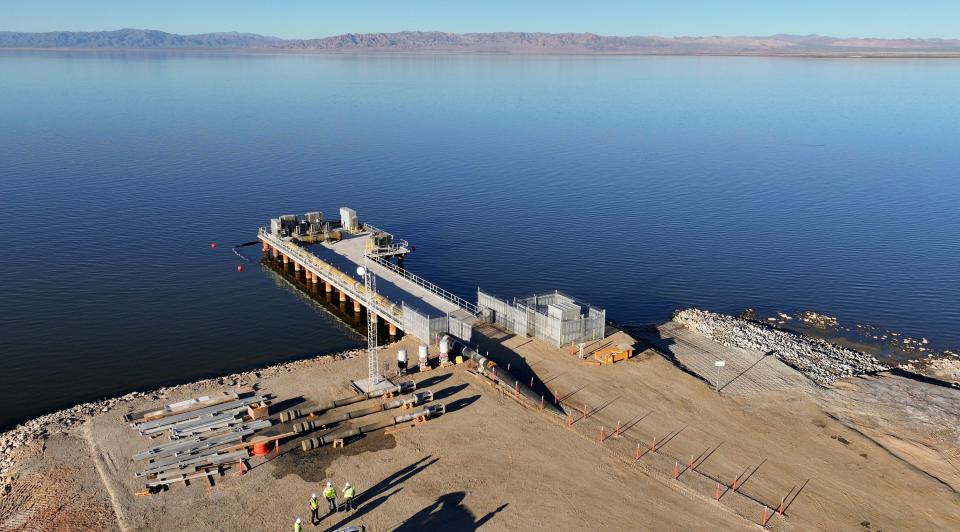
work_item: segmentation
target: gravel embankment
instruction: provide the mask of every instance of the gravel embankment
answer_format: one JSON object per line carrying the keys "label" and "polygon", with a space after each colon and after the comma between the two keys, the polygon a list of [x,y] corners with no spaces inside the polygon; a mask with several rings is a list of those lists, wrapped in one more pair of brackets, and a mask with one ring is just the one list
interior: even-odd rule
{"label": "gravel embankment", "polygon": [[32,419],[6,432],[0,433],[0,488],[6,484],[8,472],[16,461],[20,450],[33,443],[44,440],[53,434],[64,433],[94,416],[108,412],[125,404],[142,398],[149,397],[154,400],[161,400],[177,392],[213,383],[228,386],[244,386],[266,377],[293,370],[308,364],[323,363],[355,357],[360,351],[348,351],[340,353],[327,355],[280,364],[257,370],[253,370],[174,386],[161,388],[148,392],[132,392],[122,396],[78,405]]}
{"label": "gravel embankment", "polygon": [[697,309],[686,309],[677,312],[674,317],[675,321],[724,345],[764,352],[772,352],[782,361],[800,371],[820,385],[827,386],[836,380],[852,376],[881,372],[889,369],[873,356],[819,339],[771,327],[735,317]]}

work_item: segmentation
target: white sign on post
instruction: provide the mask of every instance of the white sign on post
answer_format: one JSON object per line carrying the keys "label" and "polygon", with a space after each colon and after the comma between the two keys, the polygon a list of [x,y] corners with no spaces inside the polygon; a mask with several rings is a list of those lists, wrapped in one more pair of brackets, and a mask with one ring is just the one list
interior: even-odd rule
{"label": "white sign on post", "polygon": [[725,361],[719,360],[715,362],[715,366],[717,369],[717,376],[715,384],[715,390],[718,394],[719,392],[720,369],[720,368],[725,366]]}

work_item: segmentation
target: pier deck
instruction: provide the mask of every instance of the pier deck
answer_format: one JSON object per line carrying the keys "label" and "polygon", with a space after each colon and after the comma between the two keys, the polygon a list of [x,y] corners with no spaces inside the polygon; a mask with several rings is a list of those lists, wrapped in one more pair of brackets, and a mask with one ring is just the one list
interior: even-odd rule
{"label": "pier deck", "polygon": [[341,241],[325,242],[305,247],[288,237],[281,237],[262,228],[258,234],[265,253],[270,252],[275,259],[283,259],[284,263],[293,262],[297,271],[304,270],[309,280],[325,283],[328,292],[334,289],[340,293],[341,301],[351,300],[357,305],[367,306],[364,284],[356,271],[359,266],[366,265],[377,278],[377,291],[372,310],[389,325],[405,332],[413,335],[428,343],[435,341],[438,336],[447,332],[447,320],[451,316],[465,323],[473,323],[478,309],[475,305],[391,263],[387,257],[367,256],[366,246],[372,233],[365,231],[345,234]]}
{"label": "pier deck", "polygon": [[[381,263],[368,260],[368,266],[377,277],[377,289],[378,293],[396,303],[405,304],[429,316],[436,317],[454,312],[460,307],[393,271]],[[364,246],[369,234],[364,232],[353,235],[349,235],[340,242],[319,244],[307,248],[322,259],[350,274],[354,274],[356,268],[364,263]]]}

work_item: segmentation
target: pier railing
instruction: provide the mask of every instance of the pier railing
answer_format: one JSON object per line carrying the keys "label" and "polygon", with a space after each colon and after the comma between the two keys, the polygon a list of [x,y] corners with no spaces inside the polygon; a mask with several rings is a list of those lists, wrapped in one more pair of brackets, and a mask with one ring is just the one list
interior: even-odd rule
{"label": "pier railing", "polygon": [[[271,234],[264,228],[260,228],[257,235],[272,245],[283,250],[286,254],[300,262],[303,266],[311,269],[319,273],[339,289],[348,291],[356,301],[365,302],[365,288],[350,276],[294,244],[283,240]],[[376,293],[374,304],[375,312],[384,317],[388,316],[399,325],[403,319],[402,307],[390,301],[381,295]]]}
{"label": "pier railing", "polygon": [[368,255],[369,259],[393,272],[407,280],[421,287],[455,305],[475,315],[479,313],[479,308],[474,304],[412,273],[393,264],[384,258],[374,255]]}

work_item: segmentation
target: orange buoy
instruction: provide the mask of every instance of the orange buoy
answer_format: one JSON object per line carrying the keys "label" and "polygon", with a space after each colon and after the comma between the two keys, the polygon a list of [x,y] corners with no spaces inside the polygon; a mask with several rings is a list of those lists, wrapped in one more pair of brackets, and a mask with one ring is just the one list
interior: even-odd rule
{"label": "orange buoy", "polygon": [[218,245],[214,242],[210,244],[211,249],[215,249],[217,246]]}

